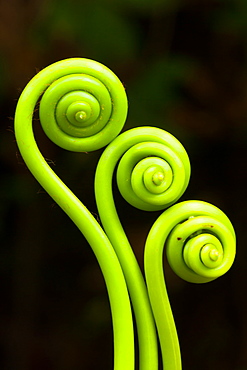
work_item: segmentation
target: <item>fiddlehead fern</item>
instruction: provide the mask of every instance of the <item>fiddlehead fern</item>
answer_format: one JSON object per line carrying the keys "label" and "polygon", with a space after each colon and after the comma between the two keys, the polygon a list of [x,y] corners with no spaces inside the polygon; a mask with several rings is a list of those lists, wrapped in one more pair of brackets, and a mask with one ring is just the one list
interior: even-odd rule
{"label": "fiddlehead fern", "polygon": [[116,251],[124,272],[134,309],[137,325],[139,344],[141,370],[154,370],[158,368],[156,335],[154,321],[144,281],[131,247],[119,220],[112,195],[112,181],[114,170],[118,162],[117,179],[120,191],[125,199],[132,205],[142,210],[158,210],[166,208],[177,200],[184,192],[188,184],[190,173],[190,164],[186,151],[175,137],[163,130],[152,127],[141,127],[127,131],[120,135],[106,148],[101,157],[96,171],[95,184],[95,191],[97,204],[101,220],[105,230]]}
{"label": "fiddlehead fern", "polygon": [[233,263],[235,256],[235,234],[231,223],[225,214],[215,206],[201,201],[187,201],[175,205],[164,211],[154,224],[150,231],[146,242],[145,253],[145,272],[149,295],[158,331],[161,346],[164,368],[167,370],[181,370],[181,363],[178,339],[166,289],[163,271],[163,249],[165,244],[167,251],[167,257],[170,264],[174,271],[182,278],[190,282],[199,283],[204,283],[213,280],[227,272]]}
{"label": "fiddlehead fern", "polygon": [[[120,132],[125,122],[127,113],[127,101],[125,92],[121,83],[118,79],[109,69],[97,62],[85,59],[69,59],[66,61],[56,63],[47,70],[48,86],[44,93],[40,102],[40,118],[42,126],[48,137],[58,145],[66,149],[76,151],[91,151],[103,147],[113,140]],[[52,81],[49,79],[52,75]]]}
{"label": "fiddlehead fern", "polygon": [[[170,134],[160,129],[145,127],[131,130],[114,139],[122,129],[127,113],[127,100],[122,84],[111,71],[99,63],[85,59],[73,58],[53,64],[37,74],[25,88],[18,102],[15,118],[15,129],[17,141],[20,151],[29,169],[44,188],[76,224],[90,244],[97,258],[106,282],[112,311],[114,334],[114,370],[134,370],[134,344],[131,309],[125,279],[127,283],[135,313],[139,340],[141,370],[156,370],[158,367],[155,322],[157,327],[160,341],[164,366],[166,370],[181,370],[181,364],[177,334],[164,282],[162,258],[164,244],[167,244],[167,254],[169,262],[178,275],[191,282],[203,283],[214,279],[226,272],[233,262],[235,253],[235,235],[230,222],[220,210],[203,202],[185,202],[171,207],[160,216],[150,231],[145,248],[145,271],[148,289],[147,291],[141,272],[117,214],[112,194],[112,179],[114,170],[118,162],[117,179],[121,194],[132,205],[142,210],[161,210],[170,206],[178,200],[187,187],[190,174],[190,166],[188,157],[182,145]],[[109,239],[87,209],[56,175],[45,161],[36,144],[32,128],[32,118],[35,107],[40,98],[40,120],[46,134],[55,143],[65,149],[79,152],[99,149],[112,141],[100,159],[95,178],[96,198],[101,219]]]}
{"label": "fiddlehead fern", "polygon": [[43,95],[40,102],[40,118],[45,131],[50,139],[63,148],[75,151],[89,151],[98,149],[109,143],[121,130],[126,118],[127,110],[127,101],[124,89],[120,81],[109,69],[97,62],[80,58],[73,58],[55,63],[41,71],[30,81],[21,94],[17,105],[15,117],[15,132],[18,145],[22,156],[30,170],[42,186],[67,214],[81,231],[91,246],[96,256],[104,276],[108,291],[112,313],[114,333],[114,370],[134,370],[134,343],[132,321],[132,316],[127,288],[120,264],[109,240],[99,225],[89,211],[58,177],[48,165],[37,147],[32,128],[32,118],[35,107],[41,95]]}
{"label": "fiddlehead fern", "polygon": [[119,140],[125,141],[129,146],[124,152],[119,164],[117,174],[117,180],[119,189],[123,197],[132,205],[139,209],[150,211],[160,210],[165,208],[177,201],[184,192],[188,184],[190,173],[190,164],[187,154],[182,145],[174,136],[163,130],[153,127],[143,127],[141,128],[133,129],[119,137]]}

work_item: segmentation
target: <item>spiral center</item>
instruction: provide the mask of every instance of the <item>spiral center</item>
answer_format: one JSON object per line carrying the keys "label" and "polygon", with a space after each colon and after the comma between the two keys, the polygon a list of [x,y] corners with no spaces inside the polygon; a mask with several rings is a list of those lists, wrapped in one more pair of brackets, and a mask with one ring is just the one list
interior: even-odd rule
{"label": "spiral center", "polygon": [[87,116],[86,112],[82,111],[80,111],[75,114],[75,118],[78,123],[82,123],[85,119],[86,121]]}
{"label": "spiral center", "polygon": [[205,266],[212,268],[218,266],[218,264],[220,264],[223,257],[223,256],[220,250],[216,246],[216,245],[209,243],[208,243],[204,245],[201,251],[201,259]]}
{"label": "spiral center", "polygon": [[147,190],[153,194],[161,194],[165,192],[170,186],[172,182],[173,178],[172,174],[172,170],[168,163],[162,159],[154,157],[149,157],[139,162],[141,164],[136,166],[136,169],[140,170],[140,166],[144,165],[143,182]]}
{"label": "spiral center", "polygon": [[79,127],[88,125],[88,120],[92,114],[92,109],[90,105],[90,104],[84,102],[76,101],[78,102],[74,102],[68,106],[66,113],[66,116],[70,123],[75,126]]}
{"label": "spiral center", "polygon": [[219,257],[219,251],[217,249],[213,249],[209,252],[209,256],[212,261],[217,261]]}
{"label": "spiral center", "polygon": [[165,176],[163,172],[159,171],[160,172],[156,172],[153,176],[152,179],[153,183],[157,186],[160,186],[163,182],[165,180]]}

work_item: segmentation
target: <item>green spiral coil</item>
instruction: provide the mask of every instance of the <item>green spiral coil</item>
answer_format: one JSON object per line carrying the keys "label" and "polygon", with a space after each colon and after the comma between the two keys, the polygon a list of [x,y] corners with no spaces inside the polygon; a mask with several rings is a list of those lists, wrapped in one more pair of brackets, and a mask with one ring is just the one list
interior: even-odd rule
{"label": "green spiral coil", "polygon": [[[40,120],[44,130],[49,138],[55,143],[65,149],[75,151],[91,151],[105,146],[116,137],[121,130],[125,122],[127,114],[127,98],[123,87],[121,83],[118,79],[109,69],[94,61],[84,59],[83,60],[73,59],[54,64],[48,71],[48,77],[53,75],[54,80],[48,82],[49,85],[42,96],[40,103]],[[56,70],[59,75],[54,75]]]}
{"label": "green spiral coil", "polygon": [[228,271],[234,262],[236,250],[236,239],[233,227],[227,216],[220,210],[216,207],[208,203],[200,201],[186,201],[174,205],[162,213],[156,221],[150,231],[146,242],[144,259],[145,267],[145,273],[150,300],[160,340],[164,369],[169,370],[181,370],[181,360],[178,339],[166,289],[165,281],[163,271],[163,251],[165,245],[166,247],[167,258],[170,265],[177,275],[189,282],[198,283],[205,283],[220,277]]}
{"label": "green spiral coil", "polygon": [[175,202],[183,193],[188,185],[190,174],[190,163],[185,149],[176,138],[164,130],[153,127],[138,127],[125,132],[112,141],[104,151],[98,163],[95,179],[95,191],[97,206],[102,224],[115,250],[121,264],[127,283],[136,319],[140,353],[139,357],[141,370],[158,369],[158,355],[155,325],[145,283],[131,246],[123,229],[117,213],[113,197],[112,186],[114,171],[117,165],[117,181],[119,189],[124,198],[132,205],[142,210],[152,211],[163,209]]}
{"label": "green spiral coil", "polygon": [[40,106],[39,110],[41,123],[48,137],[55,143],[65,149],[80,152],[96,150],[106,145],[115,138],[121,130],[125,121],[127,113],[127,99],[123,86],[114,73],[98,62],[82,58],[72,58],[55,63],[42,70],[25,87],[18,101],[15,116],[15,134],[20,152],[29,169],[40,184],[67,214],[80,230],[92,248],[102,271],[107,287],[112,314],[114,337],[114,370],[134,370],[134,340],[132,315],[129,297],[124,276],[119,262],[111,243],[94,217],[80,201],[57,176],[47,163],[38,148],[34,136],[32,122],[33,113],[38,102]]}

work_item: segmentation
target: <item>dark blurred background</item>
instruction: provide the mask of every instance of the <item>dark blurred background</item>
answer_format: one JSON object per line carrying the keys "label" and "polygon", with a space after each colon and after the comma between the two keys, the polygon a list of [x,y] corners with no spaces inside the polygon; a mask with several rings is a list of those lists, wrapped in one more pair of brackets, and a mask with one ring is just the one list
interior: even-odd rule
{"label": "dark blurred background", "polygon": [[[76,56],[94,59],[106,65],[117,74],[124,84],[129,100],[129,114],[124,130],[141,125],[155,126],[168,130],[182,142],[190,156],[192,171],[190,185],[181,200],[198,199],[212,203],[222,209],[231,219],[237,234],[237,257],[233,267],[224,277],[206,285],[195,285],[184,282],[175,275],[164,261],[168,289],[179,335],[184,370],[247,370],[247,278],[246,265],[247,253],[245,240],[247,201],[246,195],[247,119],[247,0],[241,0],[80,0],[0,0],[0,84],[1,130],[0,140],[1,182],[0,228],[1,232],[0,263],[0,368],[4,370],[46,370],[112,369],[112,330],[108,299],[102,275],[92,251],[74,225],[32,177],[18,153],[13,130],[13,118],[18,97],[29,80],[41,69],[58,60]],[[70,153],[58,148],[46,138],[35,119],[34,123],[37,141],[42,152],[56,172],[97,217],[93,191],[93,178],[96,165],[102,150],[87,154]],[[124,202],[116,192],[116,200],[121,218],[141,266],[143,266],[143,251],[146,234],[159,213],[146,213],[134,209]]]}

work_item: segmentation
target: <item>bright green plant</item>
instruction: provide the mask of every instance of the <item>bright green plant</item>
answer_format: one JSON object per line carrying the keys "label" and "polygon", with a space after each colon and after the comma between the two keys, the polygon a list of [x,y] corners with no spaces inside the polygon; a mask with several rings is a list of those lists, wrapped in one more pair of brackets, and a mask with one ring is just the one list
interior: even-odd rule
{"label": "bright green plant", "polygon": [[57,176],[49,166],[40,152],[35,141],[32,126],[32,118],[35,107],[40,97],[44,93],[40,103],[40,114],[41,122],[47,135],[57,144],[66,149],[76,151],[86,151],[95,150],[109,143],[122,129],[127,113],[127,101],[124,89],[116,76],[108,69],[99,63],[85,59],[70,59],[53,64],[36,75],[23,90],[17,105],[15,117],[15,132],[18,145],[22,156],[30,170],[42,186],[68,215],[81,231],[94,251],[105,279],[109,295],[113,320],[115,348],[115,368],[121,370],[134,368],[134,343],[132,317],[129,298],[123,273],[117,257],[109,240],[94,217],[80,201]]}
{"label": "bright green plant", "polygon": [[162,213],[158,218],[151,229],[146,241],[145,252],[145,272],[149,295],[159,336],[164,366],[164,369],[181,369],[181,360],[177,335],[172,313],[169,302],[163,272],[163,249],[165,244],[168,261],[170,265],[177,275],[188,282],[199,283],[206,283],[219,277],[229,270],[235,258],[235,234],[232,226],[226,215],[216,207],[208,203],[200,201],[188,201],[174,205]]}
{"label": "bright green plant", "polygon": [[[166,289],[163,271],[163,247],[167,246],[167,256],[171,266],[178,275],[189,282],[204,283],[217,278],[229,270],[235,258],[235,234],[229,219],[217,208],[205,202],[191,201],[175,204],[187,188],[190,176],[190,164],[188,156],[183,146],[174,136],[163,130],[152,127],[139,127],[120,134],[126,119],[127,111],[127,100],[124,88],[118,78],[106,67],[95,61],[79,58],[72,58],[54,64],[44,69],[31,80],[22,93],[17,105],[15,119],[15,129],[17,141],[21,154],[30,170],[43,187],[68,215],[81,231],[94,251],[106,282],[112,313],[114,336],[114,370],[133,370],[135,364],[133,322],[130,300],[132,304],[136,323],[139,349],[139,370],[158,370],[158,343],[161,347],[163,365],[165,370],[181,370],[181,359],[176,329]],[[95,179],[95,195],[100,217],[104,231],[87,209],[56,175],[46,162],[36,144],[32,127],[32,118],[35,107],[40,98],[40,121],[48,137],[55,143],[65,149],[78,152],[91,151],[107,146],[98,163]],[[130,244],[118,216],[111,187],[116,166],[118,187],[123,197],[133,206],[145,211],[165,210],[158,218],[151,229],[147,238],[145,249],[145,281]]]}

